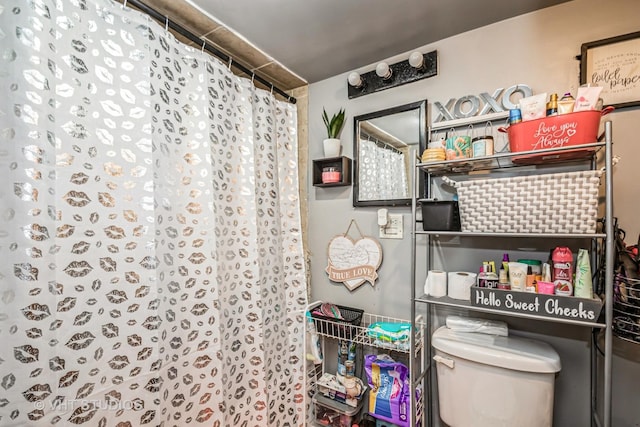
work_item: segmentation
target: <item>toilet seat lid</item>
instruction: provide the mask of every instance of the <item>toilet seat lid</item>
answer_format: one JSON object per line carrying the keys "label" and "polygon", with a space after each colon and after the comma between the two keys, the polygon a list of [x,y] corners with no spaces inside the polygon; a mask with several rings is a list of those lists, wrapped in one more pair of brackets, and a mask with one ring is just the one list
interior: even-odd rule
{"label": "toilet seat lid", "polygon": [[465,359],[488,365],[526,372],[547,373],[559,372],[561,368],[559,355],[548,343],[521,337],[510,336],[506,337],[477,333],[456,332],[444,326],[434,332],[432,339],[433,347],[445,353]]}

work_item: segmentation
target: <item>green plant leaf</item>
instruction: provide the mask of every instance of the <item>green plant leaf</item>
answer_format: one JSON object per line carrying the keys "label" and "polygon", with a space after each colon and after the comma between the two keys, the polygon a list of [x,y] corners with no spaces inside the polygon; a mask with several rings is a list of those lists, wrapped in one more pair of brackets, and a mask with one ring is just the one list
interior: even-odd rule
{"label": "green plant leaf", "polygon": [[322,116],[325,126],[327,130],[328,135],[332,134],[331,133],[331,128],[327,113],[326,114],[326,110],[323,109],[323,116]]}
{"label": "green plant leaf", "polygon": [[325,125],[327,129],[328,138],[338,138],[341,131],[343,127],[345,118],[345,111],[343,107],[338,113],[334,114],[329,121],[327,113],[323,108],[323,120]]}

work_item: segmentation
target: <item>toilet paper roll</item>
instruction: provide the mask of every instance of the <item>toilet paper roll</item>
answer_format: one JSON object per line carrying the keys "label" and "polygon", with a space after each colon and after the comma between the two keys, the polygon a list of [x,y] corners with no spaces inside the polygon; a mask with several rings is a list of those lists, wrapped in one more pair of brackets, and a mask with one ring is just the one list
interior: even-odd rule
{"label": "toilet paper roll", "polygon": [[448,272],[448,295],[450,298],[462,300],[470,300],[470,289],[475,283],[477,274],[469,272]]}
{"label": "toilet paper roll", "polygon": [[434,270],[430,270],[428,273],[424,288],[425,294],[435,297],[442,297],[447,295],[447,273],[443,271]]}

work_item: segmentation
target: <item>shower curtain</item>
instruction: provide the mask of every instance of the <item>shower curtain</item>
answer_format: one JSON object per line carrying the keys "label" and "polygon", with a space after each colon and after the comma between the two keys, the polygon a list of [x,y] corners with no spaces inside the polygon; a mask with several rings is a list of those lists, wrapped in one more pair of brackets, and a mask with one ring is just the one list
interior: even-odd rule
{"label": "shower curtain", "polygon": [[291,426],[304,425],[303,324],[306,295],[297,182],[296,109],[230,72],[224,63],[177,42],[164,28],[138,12],[106,0],[4,0],[0,8],[0,315],[0,426],[84,425],[88,426],[191,425],[224,426]]}
{"label": "shower curtain", "polygon": [[405,159],[405,153],[378,146],[375,141],[361,138],[359,146],[360,169],[359,174],[359,201],[376,200],[403,199],[410,197],[409,193]]}

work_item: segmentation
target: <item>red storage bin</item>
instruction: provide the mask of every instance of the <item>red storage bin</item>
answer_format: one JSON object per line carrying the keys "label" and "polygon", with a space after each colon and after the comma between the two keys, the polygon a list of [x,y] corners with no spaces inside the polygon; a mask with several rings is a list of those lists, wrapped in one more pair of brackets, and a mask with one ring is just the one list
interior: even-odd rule
{"label": "red storage bin", "polygon": [[[521,122],[499,130],[508,134],[510,152],[530,151],[575,146],[597,142],[600,118],[612,111],[613,107],[608,107],[602,110],[582,111]],[[557,160],[567,160],[584,156],[595,149],[589,148],[564,151],[560,153],[521,156],[512,158],[515,163],[529,163],[533,164]]]}

